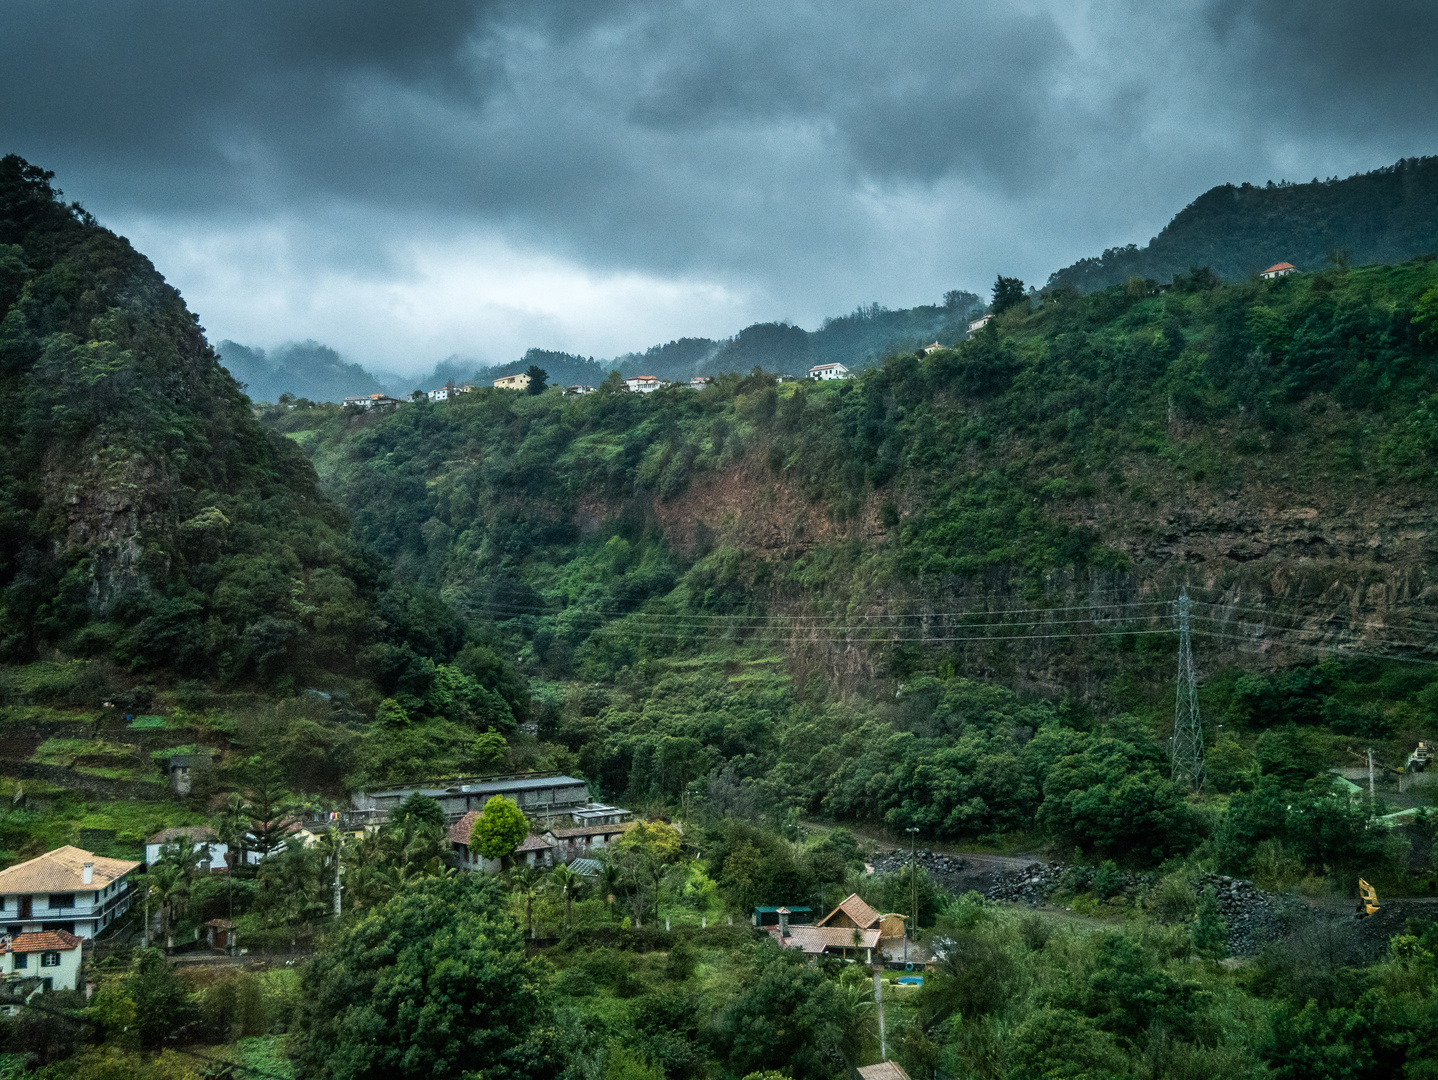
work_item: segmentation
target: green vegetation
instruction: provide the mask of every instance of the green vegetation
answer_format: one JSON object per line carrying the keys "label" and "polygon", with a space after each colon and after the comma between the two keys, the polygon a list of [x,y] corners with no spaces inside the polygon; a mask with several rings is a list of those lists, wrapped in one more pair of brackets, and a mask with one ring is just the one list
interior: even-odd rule
{"label": "green vegetation", "polygon": [[[1425,532],[1438,456],[1438,263],[1425,259],[1226,284],[1199,268],[1163,290],[1138,277],[1085,294],[998,279],[990,325],[955,347],[916,352],[936,324],[955,330],[972,306],[964,295],[906,316],[869,309],[812,334],[781,324],[752,327],[728,343],[675,342],[633,362],[740,367],[702,389],[627,394],[614,374],[593,394],[476,392],[377,414],[299,401],[253,413],[175,295],[128,245],[60,201],[44,174],[13,157],[0,162],[0,535],[0,756],[8,765],[0,853],[7,864],[65,842],[129,856],[159,827],[206,822],[232,851],[225,874],[206,873],[175,844],[142,877],[154,935],[130,922],[85,999],[58,994],[0,1026],[0,1050],[44,1077],[194,1076],[236,1065],[292,1076],[564,1076],[571,1080],[822,1080],[879,1057],[873,977],[849,943],[814,963],[746,925],[756,904],[828,909],[853,892],[882,912],[913,912],[913,939],[938,957],[921,990],[884,982],[886,1047],[919,1080],[952,1076],[1427,1076],[1438,933],[1427,920],[1329,918],[1363,874],[1388,901],[1438,888],[1433,814],[1390,828],[1389,809],[1427,806],[1426,776],[1399,771],[1416,739],[1438,737]],[[444,811],[417,794],[373,829],[328,822],[357,788],[527,768],[572,771],[638,819],[588,867],[537,868],[511,858],[533,825],[511,802],[491,801],[471,840],[502,874],[454,873]],[[879,846],[913,829],[916,841],[1044,853],[1068,862],[1055,906],[1037,914],[954,894],[922,869],[867,873]],[[1173,638],[1167,605],[1182,584],[1193,595],[1209,778],[1196,794],[1169,781]],[[1218,873],[1291,894],[1257,957],[1228,964],[1233,927]],[[299,959],[283,973],[171,966],[162,951],[193,949],[212,920],[231,922],[241,948]],[[889,354],[851,381],[783,383],[756,365],[827,359]],[[179,752],[192,758],[189,795],[171,795],[158,765]],[[1332,775],[1374,752],[1375,798]]]}
{"label": "green vegetation", "polygon": [[1265,187],[1226,184],[1210,189],[1185,208],[1146,246],[1129,245],[1105,251],[1101,257],[1084,259],[1050,276],[1049,287],[1075,287],[1085,292],[1119,284],[1134,276],[1165,281],[1196,266],[1209,266],[1223,278],[1239,280],[1282,261],[1308,271],[1328,266],[1330,256],[1343,263],[1395,263],[1438,250],[1438,219],[1433,208],[1438,197],[1438,157],[1402,159],[1392,166],[1340,180],[1336,177],[1307,183],[1269,182]]}

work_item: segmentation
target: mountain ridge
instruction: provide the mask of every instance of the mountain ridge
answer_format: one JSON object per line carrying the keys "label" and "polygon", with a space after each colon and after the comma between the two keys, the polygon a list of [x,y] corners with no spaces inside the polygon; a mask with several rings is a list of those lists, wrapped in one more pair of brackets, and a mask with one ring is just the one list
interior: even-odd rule
{"label": "mountain ridge", "polygon": [[1073,287],[1088,293],[1135,277],[1163,282],[1194,267],[1206,267],[1225,280],[1239,280],[1285,260],[1304,270],[1322,270],[1330,256],[1356,264],[1399,263],[1419,254],[1438,252],[1438,156],[1403,158],[1393,165],[1341,179],[1317,180],[1304,184],[1270,182],[1265,186],[1224,184],[1209,189],[1184,208],[1143,248],[1133,244],[1108,249],[1100,256],[1083,259],[1050,275],[1048,288]]}

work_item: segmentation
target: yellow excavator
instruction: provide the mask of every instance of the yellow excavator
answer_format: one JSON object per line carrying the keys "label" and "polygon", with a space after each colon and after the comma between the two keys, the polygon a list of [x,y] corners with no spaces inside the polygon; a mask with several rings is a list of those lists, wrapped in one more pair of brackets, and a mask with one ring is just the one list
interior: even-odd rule
{"label": "yellow excavator", "polygon": [[1359,917],[1371,916],[1378,911],[1380,907],[1376,890],[1365,880],[1359,877],[1358,882],[1360,897],[1358,908]]}

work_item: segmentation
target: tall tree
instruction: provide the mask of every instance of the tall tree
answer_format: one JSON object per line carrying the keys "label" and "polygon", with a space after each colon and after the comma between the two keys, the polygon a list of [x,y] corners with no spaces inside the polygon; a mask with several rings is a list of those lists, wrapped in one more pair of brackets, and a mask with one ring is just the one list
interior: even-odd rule
{"label": "tall tree", "polygon": [[293,1053],[300,1075],[337,1080],[369,1078],[443,1080],[480,1076],[497,1080],[525,1080],[556,1075],[560,1067],[545,982],[545,961],[526,958],[521,932],[506,911],[504,895],[496,878],[468,874],[422,881],[328,940],[302,977],[302,1003]]}
{"label": "tall tree", "polygon": [[994,314],[999,314],[1024,302],[1025,298],[1025,288],[1022,279],[1006,277],[1000,274],[996,279],[993,289],[991,309]]}
{"label": "tall tree", "polygon": [[283,845],[292,807],[290,794],[283,785],[281,770],[276,764],[266,759],[256,759],[250,764],[245,801],[245,815],[249,820],[249,834],[245,842],[264,859]]}
{"label": "tall tree", "polygon": [[548,378],[548,374],[546,370],[536,365],[530,365],[526,372],[529,378],[529,382],[527,386],[527,393],[533,395],[541,394],[546,389]]}
{"label": "tall tree", "polygon": [[496,795],[487,801],[481,817],[475,822],[470,841],[484,858],[501,860],[510,856],[528,834],[528,821],[515,803],[505,797]]}

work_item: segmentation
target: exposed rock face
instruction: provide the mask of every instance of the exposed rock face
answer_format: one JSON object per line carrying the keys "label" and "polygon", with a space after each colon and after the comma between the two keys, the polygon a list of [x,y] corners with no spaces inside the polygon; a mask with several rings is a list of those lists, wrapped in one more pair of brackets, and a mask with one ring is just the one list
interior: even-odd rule
{"label": "exposed rock face", "polygon": [[66,469],[57,461],[46,462],[45,483],[46,502],[63,508],[67,525],[63,540],[56,538],[56,556],[62,558],[77,550],[89,555],[92,576],[88,594],[92,606],[99,611],[121,594],[151,585],[147,569],[161,581],[169,566],[169,556],[157,550],[146,568],[144,533],[160,534],[174,513],[169,505],[174,487],[155,462],[136,455],[108,461],[103,453],[95,455],[77,472]]}

